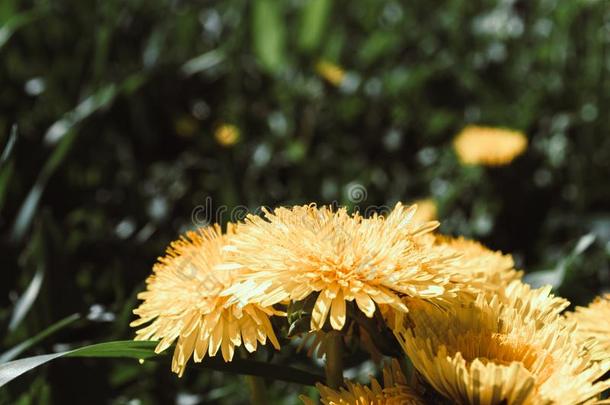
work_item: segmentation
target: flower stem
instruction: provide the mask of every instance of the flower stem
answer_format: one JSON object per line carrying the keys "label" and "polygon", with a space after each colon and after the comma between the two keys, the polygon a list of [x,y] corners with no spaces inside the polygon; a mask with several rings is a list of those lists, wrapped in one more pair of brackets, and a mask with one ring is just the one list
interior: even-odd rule
{"label": "flower stem", "polygon": [[267,399],[267,395],[265,383],[262,377],[248,375],[244,377],[250,389],[250,401],[252,405],[264,405],[268,403]]}
{"label": "flower stem", "polygon": [[342,334],[338,331],[333,330],[328,333],[326,339],[327,339],[326,352],[326,385],[333,389],[337,389],[343,385],[343,339]]}

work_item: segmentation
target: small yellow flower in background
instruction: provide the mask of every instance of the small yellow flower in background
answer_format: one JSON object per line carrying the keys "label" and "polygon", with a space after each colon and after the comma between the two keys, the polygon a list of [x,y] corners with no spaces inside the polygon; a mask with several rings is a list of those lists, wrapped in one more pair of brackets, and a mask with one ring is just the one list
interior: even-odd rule
{"label": "small yellow flower in background", "polygon": [[174,341],[178,340],[173,356],[172,370],[181,376],[190,357],[194,357],[194,362],[201,362],[206,355],[215,356],[220,348],[224,361],[231,361],[236,347],[243,344],[249,352],[255,351],[258,343],[265,344],[268,338],[275,348],[280,349],[269,316],[284,314],[269,307],[263,307],[255,304],[241,305],[227,303],[231,297],[220,294],[233,283],[237,275],[235,271],[215,269],[223,262],[224,250],[228,239],[233,236],[233,228],[229,226],[227,234],[223,236],[219,225],[190,232],[171,244],[166,255],[158,260],[153,269],[153,273],[147,280],[147,290],[137,296],[144,301],[134,312],[139,318],[130,324],[135,327],[152,322],[137,331],[135,340],[160,340],[154,352],[160,353],[169,347]]}
{"label": "small yellow flower in background", "polygon": [[566,313],[566,317],[570,320],[576,322],[577,326],[576,332],[579,339],[583,342],[593,338],[599,342],[599,346],[605,356],[610,356],[610,294],[605,294],[603,297],[597,297],[588,307],[576,307],[574,312],[570,312]]}
{"label": "small yellow flower in background", "polygon": [[526,405],[549,404],[580,404],[593,399],[610,386],[610,381],[597,382],[610,368],[610,357],[595,362],[586,345],[579,342],[574,336],[574,327],[565,322],[560,314],[568,302],[548,295],[550,288],[533,290],[516,280],[508,287],[510,291],[503,297],[480,294],[475,301],[448,310],[420,301],[417,309],[406,314],[402,327],[394,333],[420,375],[442,395],[459,404],[521,404]]}
{"label": "small yellow flower in background", "polygon": [[523,133],[514,130],[490,127],[476,126],[467,126],[457,135],[453,142],[454,148],[461,162],[467,164],[494,166],[500,166],[508,164],[516,157],[524,152],[527,147],[527,138]]}
{"label": "small yellow flower in background", "polygon": [[415,201],[413,204],[417,206],[417,210],[414,215],[412,220],[415,222],[426,222],[436,220],[438,219],[437,206],[435,201],[430,198]]}
{"label": "small yellow flower in background", "polygon": [[317,208],[314,204],[289,208],[278,208],[273,212],[265,211],[265,218],[249,214],[244,225],[238,225],[239,231],[231,241],[231,249],[234,254],[231,265],[242,268],[243,282],[226,291],[244,302],[255,302],[268,306],[287,300],[300,301],[314,293],[318,294],[311,316],[311,330],[321,330],[328,318],[333,329],[341,330],[346,322],[346,301],[355,301],[358,308],[368,317],[373,317],[377,305],[387,305],[401,312],[408,311],[400,296],[425,299],[455,296],[448,271],[455,257],[438,254],[445,251],[427,242],[427,234],[438,226],[437,221],[415,224],[411,220],[416,207],[406,208],[399,203],[387,217],[375,215],[366,219],[356,213],[350,216],[344,207],[334,212],[330,207]]}
{"label": "small yellow flower in background", "polygon": [[315,68],[316,72],[327,81],[335,86],[340,86],[344,79],[346,75],[345,70],[339,66],[331,62],[325,60],[321,60],[316,63]]}
{"label": "small yellow flower in background", "polygon": [[[392,362],[383,369],[383,388],[375,378],[371,380],[370,387],[347,381],[345,382],[346,387],[336,391],[321,384],[316,385],[321,397],[321,401],[323,405],[422,405],[426,403],[418,394],[414,386],[416,382],[408,382],[401,370],[398,361],[392,359]],[[314,403],[309,397],[300,396],[305,405],[314,405]]]}
{"label": "small yellow flower in background", "polygon": [[232,146],[238,142],[240,137],[240,133],[239,129],[235,126],[230,124],[221,124],[216,130],[214,135],[216,140],[219,144],[223,146],[228,147]]}

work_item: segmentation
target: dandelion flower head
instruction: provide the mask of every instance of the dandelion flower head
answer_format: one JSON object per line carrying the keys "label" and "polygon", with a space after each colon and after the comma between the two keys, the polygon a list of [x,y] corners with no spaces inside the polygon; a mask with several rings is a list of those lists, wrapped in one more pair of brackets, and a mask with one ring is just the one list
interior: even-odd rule
{"label": "dandelion flower head", "polygon": [[232,361],[235,347],[243,344],[249,352],[255,351],[258,343],[265,344],[268,338],[275,348],[279,350],[279,344],[273,330],[269,317],[282,314],[272,308],[254,304],[242,305],[229,303],[230,297],[222,295],[223,291],[233,283],[237,275],[235,271],[219,270],[215,268],[223,262],[223,247],[234,233],[230,224],[227,234],[223,235],[219,225],[189,232],[170,245],[165,256],[160,258],[153,268],[153,273],[146,281],[147,289],[137,296],[144,302],[133,312],[140,317],[130,324],[135,327],[148,324],[136,332],[136,340],[160,340],[155,350],[159,354],[177,340],[172,363],[172,370],[182,376],[188,359],[193,356],[195,362],[201,362],[206,355],[213,356],[220,350],[225,361]]}
{"label": "dandelion flower head", "polygon": [[602,352],[602,356],[610,356],[610,294],[606,294],[596,298],[589,306],[585,307],[577,306],[575,311],[566,313],[566,317],[570,320],[576,322],[577,326],[576,332],[579,339],[584,342],[592,338],[599,342],[599,348]]}
{"label": "dandelion flower head", "polygon": [[396,332],[396,336],[417,370],[430,385],[447,398],[459,404],[579,404],[590,400],[610,386],[609,381],[597,382],[610,368],[610,360],[594,362],[583,345],[574,338],[573,327],[562,320],[560,313],[567,303],[548,294],[548,289],[536,290],[520,287],[521,282],[515,281],[510,285],[511,291],[501,299],[481,294],[475,301],[449,311],[425,303],[405,316],[404,326]]}
{"label": "dandelion flower head", "polygon": [[437,248],[429,244],[425,235],[438,226],[437,222],[414,224],[411,220],[416,210],[415,206],[407,208],[398,203],[388,216],[374,215],[365,219],[357,213],[351,215],[343,208],[337,210],[309,205],[265,211],[264,218],[250,214],[231,243],[235,264],[243,268],[244,283],[228,290],[245,302],[258,302],[265,306],[287,300],[300,301],[314,293],[318,294],[311,316],[311,330],[321,330],[328,318],[333,329],[342,329],[346,321],[346,302],[355,301],[357,308],[371,318],[377,305],[387,305],[404,312],[409,311],[401,299],[401,295],[425,299],[453,294],[445,270],[453,258],[438,253]]}

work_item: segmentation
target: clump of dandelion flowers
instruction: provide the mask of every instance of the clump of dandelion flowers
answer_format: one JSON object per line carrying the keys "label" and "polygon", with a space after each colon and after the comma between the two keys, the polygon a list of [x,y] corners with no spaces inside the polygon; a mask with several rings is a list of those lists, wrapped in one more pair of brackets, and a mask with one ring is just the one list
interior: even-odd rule
{"label": "clump of dandelion flowers", "polygon": [[599,349],[602,351],[601,356],[610,356],[610,294],[605,294],[604,296],[598,297],[586,307],[576,307],[574,311],[566,313],[566,317],[570,320],[576,322],[577,326],[576,332],[578,337],[582,342],[592,338],[599,342]]}
{"label": "clump of dandelion flowers", "polygon": [[475,301],[458,306],[449,311],[422,302],[406,316],[402,328],[396,332],[397,338],[419,373],[438,392],[456,403],[467,404],[579,404],[594,400],[596,396],[610,386],[609,381],[597,382],[610,368],[610,358],[597,362],[592,359],[586,346],[573,337],[574,327],[563,320],[560,314],[568,302],[548,295],[549,289],[535,290],[519,287],[520,281],[515,281],[508,287],[512,290],[502,298],[480,294]]}
{"label": "clump of dandelion flowers", "polygon": [[[373,378],[369,387],[356,383],[348,381],[345,382],[345,387],[338,390],[334,390],[319,383],[316,386],[320,394],[322,405],[423,405],[426,403],[413,386],[413,382],[408,382],[401,370],[397,360],[392,360],[392,362],[383,368],[383,387],[377,380]],[[306,405],[314,405],[314,402],[309,398],[302,396],[300,397]]]}
{"label": "clump of dandelion flowers", "polygon": [[273,330],[269,317],[282,314],[270,307],[253,304],[228,303],[231,297],[222,295],[223,291],[233,283],[237,275],[236,271],[216,269],[223,262],[225,254],[223,248],[234,234],[230,223],[227,234],[223,235],[218,225],[189,232],[178,240],[171,243],[164,257],[160,258],[153,268],[153,273],[146,281],[148,289],[137,296],[144,302],[133,312],[140,317],[130,324],[135,327],[151,322],[136,332],[136,340],[160,340],[155,350],[159,354],[177,340],[172,363],[172,370],[182,376],[188,359],[193,356],[195,362],[201,362],[206,355],[213,356],[220,350],[225,361],[232,361],[235,347],[242,345],[250,352],[256,351],[258,342],[265,344],[268,338],[275,348],[279,350],[279,344]]}
{"label": "clump of dandelion flowers", "polygon": [[496,166],[500,166],[508,164],[516,157],[525,151],[527,147],[527,139],[523,133],[513,130],[499,128],[478,126],[467,126],[457,135],[453,142],[454,148],[461,162],[465,164]]}
{"label": "clump of dandelion flowers", "polygon": [[278,208],[272,212],[265,210],[264,217],[251,215],[246,218],[246,223],[239,226],[239,232],[231,242],[234,264],[243,268],[244,283],[229,290],[245,302],[258,302],[265,306],[284,301],[298,301],[318,292],[311,316],[311,330],[321,330],[330,314],[330,324],[335,331],[342,329],[346,321],[346,301],[355,301],[357,308],[371,318],[377,305],[387,305],[403,312],[409,311],[401,299],[401,295],[425,299],[442,298],[452,294],[449,278],[445,271],[452,259],[438,253],[435,247],[426,242],[424,236],[438,226],[436,221],[416,224],[411,221],[417,207],[404,208],[399,202],[387,217],[376,215],[366,218],[356,213],[350,215],[344,207],[338,210],[312,205]]}

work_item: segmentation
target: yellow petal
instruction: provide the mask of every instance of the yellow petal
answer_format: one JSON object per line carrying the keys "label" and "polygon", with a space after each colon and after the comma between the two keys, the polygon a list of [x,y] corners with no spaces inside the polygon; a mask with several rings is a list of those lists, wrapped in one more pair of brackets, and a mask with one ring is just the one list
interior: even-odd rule
{"label": "yellow petal", "polygon": [[330,317],[331,326],[336,330],[341,330],[345,324],[346,318],[346,303],[343,294],[342,290],[339,290],[336,296],[332,302]]}
{"label": "yellow petal", "polygon": [[225,328],[223,330],[223,335],[222,339],[221,348],[222,356],[225,362],[231,361],[234,353],[234,349],[235,345],[231,341],[229,338],[229,326],[225,324]]}
{"label": "yellow petal", "polygon": [[197,362],[201,362],[205,355],[208,349],[209,341],[209,339],[205,338],[205,339],[200,336],[196,343],[194,353],[194,361]]}
{"label": "yellow petal", "polygon": [[312,312],[311,323],[311,329],[316,330],[322,329],[327,317],[330,308],[331,300],[330,292],[327,290],[323,290],[318,297]]}
{"label": "yellow petal", "polygon": [[250,352],[254,352],[257,347],[256,330],[256,326],[253,320],[249,317],[244,317],[241,325],[242,335],[243,342],[246,349]]}
{"label": "yellow petal", "polygon": [[375,304],[369,295],[361,292],[355,294],[356,303],[358,307],[367,317],[372,318],[374,314],[375,310]]}
{"label": "yellow petal", "polygon": [[223,333],[224,326],[224,319],[221,317],[215,328],[213,330],[210,336],[209,350],[208,352],[210,356],[215,356],[217,352],[221,345]]}

